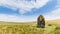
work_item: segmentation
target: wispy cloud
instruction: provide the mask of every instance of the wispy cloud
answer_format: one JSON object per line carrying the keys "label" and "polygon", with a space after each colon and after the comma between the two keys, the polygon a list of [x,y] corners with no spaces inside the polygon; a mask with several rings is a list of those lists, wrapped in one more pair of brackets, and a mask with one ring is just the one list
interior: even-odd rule
{"label": "wispy cloud", "polygon": [[45,14],[46,19],[49,20],[60,19],[60,8],[58,8],[48,13],[47,14],[46,16]]}
{"label": "wispy cloud", "polygon": [[48,1],[49,3],[49,0],[30,0],[32,1],[24,0],[0,0],[0,6],[4,6],[11,9],[15,11],[15,10],[19,9],[19,13],[22,14],[26,13],[30,11],[34,8],[38,9],[39,8],[43,7]]}
{"label": "wispy cloud", "polygon": [[[24,17],[26,16],[20,16],[12,15],[4,14],[0,14],[0,21],[12,22],[27,22],[36,21],[36,17],[35,16],[31,16],[30,18],[30,16],[26,17],[28,16]],[[28,19],[28,17],[29,17],[29,18]]]}
{"label": "wispy cloud", "polygon": [[[44,4],[45,6],[47,2],[48,4],[49,0],[35,0],[37,1],[33,0],[30,1],[26,0],[27,1],[23,0],[0,0],[0,6],[3,6],[11,9],[15,11],[18,9],[19,9],[19,13],[21,14],[25,14],[25,13],[29,12],[34,8],[38,9],[44,6]],[[4,21],[15,22],[21,22],[32,21],[36,21],[38,16],[39,15],[35,16],[36,15],[32,16],[20,16],[12,15],[4,14],[0,14],[0,21]],[[59,19],[60,17],[60,0],[57,0],[57,4],[54,10],[51,11],[46,14],[44,14],[45,18],[48,19]]]}
{"label": "wispy cloud", "polygon": [[46,19],[51,20],[52,18],[52,20],[56,19],[60,19],[60,0],[57,0],[57,4],[54,10],[53,10],[45,15]]}

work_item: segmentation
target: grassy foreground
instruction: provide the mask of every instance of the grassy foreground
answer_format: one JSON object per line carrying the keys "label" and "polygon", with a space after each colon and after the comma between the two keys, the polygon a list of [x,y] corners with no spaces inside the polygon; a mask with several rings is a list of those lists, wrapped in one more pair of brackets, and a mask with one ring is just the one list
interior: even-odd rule
{"label": "grassy foreground", "polygon": [[[37,28],[37,26],[36,22],[29,22],[31,23],[27,22],[21,23],[23,22],[18,23],[14,22],[16,23],[12,22],[0,22],[0,34],[60,34],[60,20],[48,20],[50,21],[46,21],[46,26],[45,27],[47,28]],[[51,24],[51,26],[47,26],[50,24]]]}

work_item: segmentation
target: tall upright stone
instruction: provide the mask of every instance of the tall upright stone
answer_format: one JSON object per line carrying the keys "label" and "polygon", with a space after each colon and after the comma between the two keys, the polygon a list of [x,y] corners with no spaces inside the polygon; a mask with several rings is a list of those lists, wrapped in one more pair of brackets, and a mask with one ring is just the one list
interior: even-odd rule
{"label": "tall upright stone", "polygon": [[37,20],[37,26],[43,28],[45,28],[45,19],[43,15],[40,15]]}

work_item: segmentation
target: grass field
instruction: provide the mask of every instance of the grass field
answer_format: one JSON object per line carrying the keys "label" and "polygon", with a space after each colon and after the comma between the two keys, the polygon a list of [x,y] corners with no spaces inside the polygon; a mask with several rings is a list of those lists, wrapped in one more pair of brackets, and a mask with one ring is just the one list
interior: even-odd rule
{"label": "grass field", "polygon": [[[37,28],[37,23],[35,22],[24,22],[22,23],[23,22],[18,23],[20,22],[0,22],[0,34],[60,34],[60,20],[47,20],[46,23],[45,28]],[[50,24],[51,24],[51,26],[47,26]]]}

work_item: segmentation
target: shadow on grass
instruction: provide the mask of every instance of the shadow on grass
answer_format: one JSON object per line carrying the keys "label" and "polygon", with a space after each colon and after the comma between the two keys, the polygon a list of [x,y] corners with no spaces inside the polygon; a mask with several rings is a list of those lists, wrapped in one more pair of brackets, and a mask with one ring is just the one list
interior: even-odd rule
{"label": "shadow on grass", "polygon": [[56,34],[60,34],[60,28],[56,28],[55,33]]}
{"label": "shadow on grass", "polygon": [[41,27],[42,26],[37,26],[37,28],[45,28],[45,26]]}

